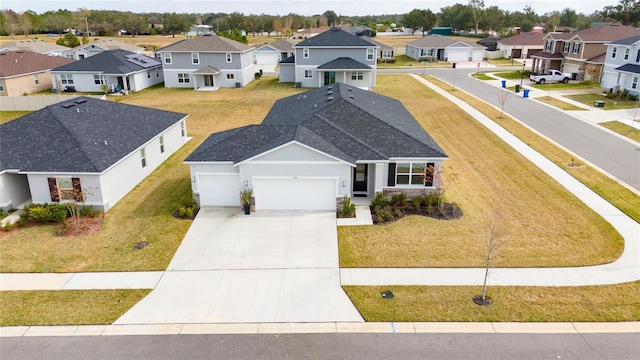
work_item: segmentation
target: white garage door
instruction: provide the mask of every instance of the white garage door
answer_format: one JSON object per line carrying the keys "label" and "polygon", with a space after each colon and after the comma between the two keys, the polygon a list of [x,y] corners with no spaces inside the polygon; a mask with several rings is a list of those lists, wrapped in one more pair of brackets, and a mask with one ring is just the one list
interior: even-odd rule
{"label": "white garage door", "polygon": [[330,179],[288,178],[267,179],[269,178],[261,178],[254,181],[254,193],[256,210],[330,210],[334,211],[336,208],[336,179]]}
{"label": "white garage door", "polygon": [[469,61],[469,52],[468,50],[464,50],[462,51],[448,51],[447,58],[449,63],[450,62],[460,62]]}
{"label": "white garage door", "polygon": [[278,62],[278,54],[268,53],[264,54],[256,53],[256,63],[260,65],[276,65]]}
{"label": "white garage door", "polygon": [[239,193],[239,174],[227,175],[204,175],[200,174],[198,177],[198,187],[201,206],[240,206]]}

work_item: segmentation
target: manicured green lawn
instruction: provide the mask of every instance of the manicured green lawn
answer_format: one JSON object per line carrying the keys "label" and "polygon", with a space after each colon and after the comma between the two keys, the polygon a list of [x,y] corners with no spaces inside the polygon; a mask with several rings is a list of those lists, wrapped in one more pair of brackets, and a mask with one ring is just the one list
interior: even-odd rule
{"label": "manicured green lawn", "polygon": [[525,76],[521,76],[521,71],[519,70],[513,70],[515,71],[493,73],[496,76],[504,79],[511,80],[517,80],[524,79],[524,81],[529,82],[528,76],[524,75]]}
{"label": "manicured green lawn", "polygon": [[630,126],[617,121],[611,121],[609,122],[599,123],[600,126],[602,126],[619,134],[627,137],[640,143],[640,131],[636,128]]}
{"label": "manicured green lawn", "polygon": [[489,76],[484,73],[473,73],[471,76],[475,78],[483,81],[490,80],[496,80],[496,78]]}
{"label": "manicured green lawn", "polygon": [[599,84],[583,83],[553,83],[539,84],[531,83],[530,85],[535,88],[543,90],[560,90],[583,89],[592,89],[599,88]]}
{"label": "manicured green lawn", "polygon": [[[420,322],[616,322],[640,320],[640,281],[622,284],[601,286],[569,287],[511,287],[489,286],[486,294],[494,300],[490,306],[479,306],[472,302],[473,297],[481,294],[481,287],[459,286],[349,286],[343,287],[366,321],[375,322],[403,322],[407,321]],[[380,294],[384,291],[392,291],[394,299],[383,299]]]}
{"label": "manicured green lawn", "polygon": [[521,66],[521,62],[505,58],[500,58],[496,59],[487,59],[487,63],[498,66],[512,66],[510,65],[517,66]]}
{"label": "manicured green lawn", "polygon": [[536,100],[539,101],[543,102],[556,107],[560,109],[569,111],[576,110],[587,110],[582,108],[566,102],[557,99],[553,97],[547,96],[543,97],[537,97]]}
{"label": "manicured green lawn", "polygon": [[578,94],[576,95],[566,95],[566,97],[593,107],[595,101],[604,101],[605,103],[604,108],[599,108],[604,110],[627,109],[635,108],[639,106],[639,102],[637,101],[608,99],[602,94]]}
{"label": "manicured green lawn", "polygon": [[111,324],[152,290],[94,290],[88,291],[70,290],[62,291],[0,291],[0,326],[72,325],[105,324]]}

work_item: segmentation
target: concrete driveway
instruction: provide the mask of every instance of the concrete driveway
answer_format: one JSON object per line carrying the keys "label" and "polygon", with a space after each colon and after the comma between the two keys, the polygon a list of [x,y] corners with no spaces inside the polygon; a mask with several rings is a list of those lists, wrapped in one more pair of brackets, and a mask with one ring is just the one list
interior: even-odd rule
{"label": "concrete driveway", "polygon": [[363,322],[362,318],[340,286],[336,222],[335,214],[330,212],[257,212],[248,216],[238,209],[202,208],[189,230],[158,285],[152,292],[114,323],[120,324],[187,323],[303,322]]}

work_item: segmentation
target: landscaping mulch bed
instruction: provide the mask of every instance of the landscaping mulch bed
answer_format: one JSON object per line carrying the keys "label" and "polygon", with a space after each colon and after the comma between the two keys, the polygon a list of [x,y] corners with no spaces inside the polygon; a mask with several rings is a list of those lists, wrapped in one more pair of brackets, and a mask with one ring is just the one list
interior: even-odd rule
{"label": "landscaping mulch bed", "polygon": [[375,215],[374,205],[370,207],[374,224],[379,225],[387,224],[398,220],[406,216],[415,215],[425,216],[437,219],[448,220],[458,219],[463,216],[463,212],[456,203],[444,203],[442,207],[442,211],[425,206],[416,207],[410,204],[400,205],[391,205],[390,213],[394,216],[390,219],[384,219]]}
{"label": "landscaping mulch bed", "polygon": [[94,217],[82,217],[78,219],[78,223],[73,219],[69,217],[66,221],[66,229],[63,231],[60,229],[64,226],[61,224],[58,225],[58,236],[70,237],[74,237],[87,235],[91,234],[100,230],[104,220],[104,213],[101,212]]}

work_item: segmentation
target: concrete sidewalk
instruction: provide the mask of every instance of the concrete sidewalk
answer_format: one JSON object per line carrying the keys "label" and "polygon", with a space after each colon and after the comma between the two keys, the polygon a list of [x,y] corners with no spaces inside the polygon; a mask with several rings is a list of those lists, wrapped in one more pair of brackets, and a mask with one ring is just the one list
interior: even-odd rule
{"label": "concrete sidewalk", "polygon": [[[623,254],[613,263],[595,266],[570,268],[523,268],[513,269],[507,268],[491,269],[488,281],[490,285],[515,286],[577,286],[614,284],[640,280],[640,225],[553,163],[471,106],[418,76],[412,75],[416,79],[457,105],[548,174],[606,220],[623,236],[625,243]],[[481,285],[484,277],[484,269],[475,268],[435,269],[391,268],[369,269],[341,269],[342,285]]]}

